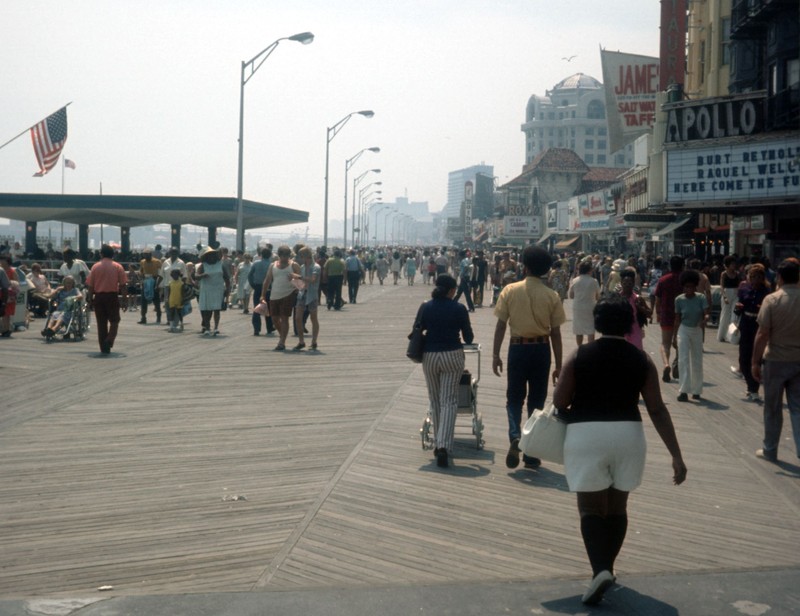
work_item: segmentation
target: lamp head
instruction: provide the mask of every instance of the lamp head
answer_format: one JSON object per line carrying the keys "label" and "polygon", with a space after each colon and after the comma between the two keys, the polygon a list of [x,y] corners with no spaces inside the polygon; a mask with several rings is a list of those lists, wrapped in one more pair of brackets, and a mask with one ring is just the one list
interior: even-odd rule
{"label": "lamp head", "polygon": [[382,181],[378,181],[373,183],[376,185],[382,185]]}
{"label": "lamp head", "polygon": [[364,110],[356,112],[356,114],[361,115],[367,118],[372,118],[374,115],[374,111],[370,110]]}
{"label": "lamp head", "polygon": [[372,169],[369,171],[376,173],[381,173],[381,169]]}
{"label": "lamp head", "polygon": [[304,32],[302,33],[296,34],[292,36],[288,37],[288,40],[297,41],[304,45],[307,45],[313,42],[315,36],[310,32]]}
{"label": "lamp head", "polygon": [[380,152],[380,147],[375,146],[375,147],[366,148],[368,149],[366,150],[377,153]]}

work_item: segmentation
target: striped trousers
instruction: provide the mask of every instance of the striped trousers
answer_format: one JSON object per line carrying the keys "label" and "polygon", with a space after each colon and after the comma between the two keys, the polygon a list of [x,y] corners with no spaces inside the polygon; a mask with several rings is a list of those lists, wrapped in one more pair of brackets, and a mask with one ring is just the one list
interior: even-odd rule
{"label": "striped trousers", "polygon": [[463,348],[451,351],[441,352],[425,352],[423,359],[423,369],[427,386],[435,438],[436,448],[452,449],[454,437],[454,431],[458,402],[458,390],[460,379],[464,369],[465,359]]}

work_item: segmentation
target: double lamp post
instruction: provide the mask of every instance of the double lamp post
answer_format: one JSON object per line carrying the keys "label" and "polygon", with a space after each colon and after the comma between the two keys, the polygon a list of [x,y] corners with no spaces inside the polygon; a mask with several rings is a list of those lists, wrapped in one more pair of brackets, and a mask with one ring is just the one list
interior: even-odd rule
{"label": "double lamp post", "polygon": [[244,213],[243,206],[243,164],[244,102],[244,86],[283,40],[288,40],[298,42],[304,45],[310,44],[314,39],[314,35],[310,32],[304,32],[288,37],[279,38],[250,60],[241,64],[240,95],[239,124],[238,153],[237,215],[236,224],[236,246],[237,250],[245,251]]}

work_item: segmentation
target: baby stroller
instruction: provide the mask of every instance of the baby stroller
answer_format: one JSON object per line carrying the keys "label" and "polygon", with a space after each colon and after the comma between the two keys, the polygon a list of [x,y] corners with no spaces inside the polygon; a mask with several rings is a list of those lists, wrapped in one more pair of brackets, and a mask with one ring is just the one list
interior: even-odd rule
{"label": "baby stroller", "polygon": [[85,339],[88,328],[88,309],[82,294],[64,299],[63,310],[57,310],[57,302],[52,302],[42,334],[48,342],[58,339],[69,341],[81,341]]}
{"label": "baby stroller", "polygon": [[[472,356],[476,358],[477,371],[474,376],[468,369],[464,369],[459,385],[457,415],[470,415],[472,432],[476,443],[476,449],[480,450],[484,447],[482,417],[477,407],[477,392],[480,379],[480,358],[481,348],[479,344],[463,345],[466,357]],[[429,410],[421,428],[420,433],[423,449],[434,449],[434,436],[431,415]]]}

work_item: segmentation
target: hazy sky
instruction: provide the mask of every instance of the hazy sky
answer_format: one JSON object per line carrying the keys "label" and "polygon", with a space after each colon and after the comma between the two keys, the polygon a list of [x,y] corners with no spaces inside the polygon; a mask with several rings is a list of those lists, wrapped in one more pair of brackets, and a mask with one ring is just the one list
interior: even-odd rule
{"label": "hazy sky", "polygon": [[[310,46],[284,40],[245,87],[244,196],[248,199],[309,211],[311,234],[322,233],[326,130],[353,110],[374,109],[373,119],[354,116],[331,143],[330,220],[343,218],[344,161],[366,147],[380,146],[381,154],[365,153],[350,171],[350,179],[370,168],[382,168],[380,176],[369,174],[360,185],[381,180],[384,200],[406,195],[411,201],[428,201],[433,212],[445,206],[448,171],[484,162],[493,166],[500,183],[519,175],[524,161],[524,137],[520,129],[529,95],[541,94],[572,73],[583,72],[602,79],[598,47],[658,56],[659,3],[583,0],[244,0],[229,2],[204,0],[4,0],[0,5],[0,145],[68,102],[69,136],[64,153],[78,168],[66,170],[66,193],[95,194],[101,183],[106,194],[236,196],[240,65],[279,38],[310,30],[317,37]],[[37,167],[28,134],[0,150],[0,192],[61,192],[61,166],[43,178],[32,178]]]}

